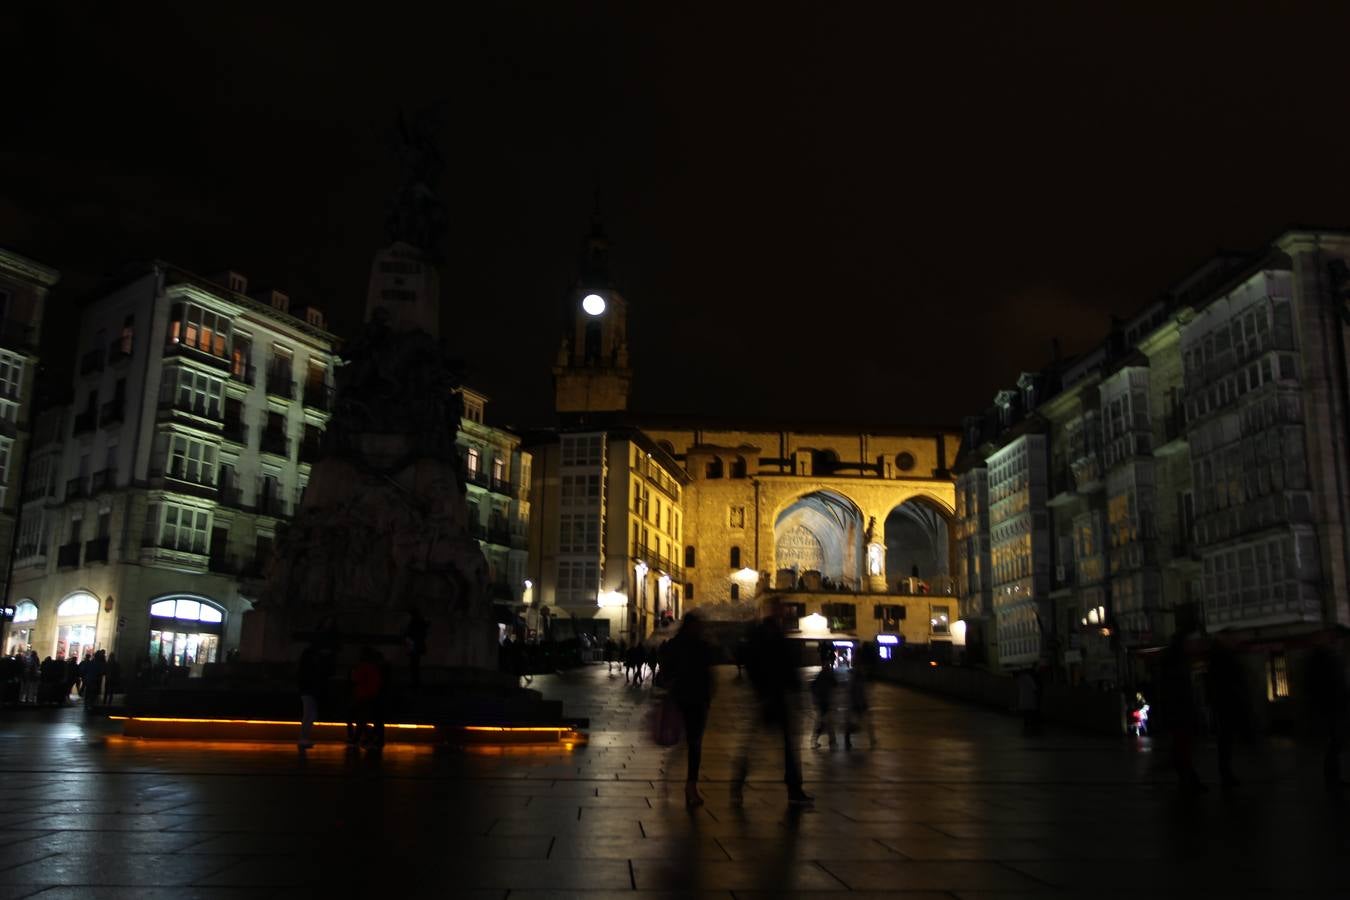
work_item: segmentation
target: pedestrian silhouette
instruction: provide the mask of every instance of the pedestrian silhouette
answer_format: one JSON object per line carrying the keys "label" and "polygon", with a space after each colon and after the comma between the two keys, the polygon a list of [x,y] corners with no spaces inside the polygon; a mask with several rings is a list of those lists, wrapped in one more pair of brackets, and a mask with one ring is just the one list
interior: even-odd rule
{"label": "pedestrian silhouette", "polygon": [[849,670],[848,679],[848,712],[844,729],[845,747],[852,748],[852,735],[858,732],[865,724],[868,734],[869,748],[874,749],[877,745],[874,722],[869,712],[867,681],[863,666],[856,662]]}
{"label": "pedestrian silhouette", "polygon": [[348,745],[352,748],[372,745],[374,739],[370,728],[377,718],[376,706],[382,689],[379,659],[371,646],[362,647],[359,661],[353,669],[351,675],[351,703],[348,724]]}
{"label": "pedestrian silhouette", "polygon": [[784,781],[787,787],[789,803],[793,805],[809,804],[813,799],[803,791],[794,720],[800,686],[797,660],[794,648],[785,637],[782,625],[784,609],[781,599],[770,598],[769,615],[751,630],[747,650],[747,666],[759,707],[759,716],[748,718],[749,725],[739,755],[731,789],[732,799],[737,805],[742,802],[744,785],[750,769],[750,746],[761,727],[780,732],[783,740],[784,764]]}
{"label": "pedestrian silhouette", "polygon": [[1226,790],[1240,784],[1233,771],[1232,760],[1234,745],[1239,735],[1246,730],[1248,720],[1247,699],[1244,674],[1235,650],[1227,638],[1220,638],[1211,644],[1206,679],[1206,690],[1214,717],[1214,727],[1221,784]]}
{"label": "pedestrian silhouette", "polygon": [[820,648],[820,670],[810,687],[816,715],[811,744],[813,749],[819,747],[820,738],[823,733],[828,735],[828,744],[832,748],[837,745],[831,717],[837,684],[837,679],[833,664],[833,654],[823,641]]}
{"label": "pedestrian silhouette", "polygon": [[690,807],[700,806],[704,802],[697,789],[701,759],[702,744],[713,690],[712,669],[714,650],[703,638],[703,621],[696,613],[688,613],[684,618],[678,633],[661,647],[661,683],[666,685],[683,718],[687,747],[686,805]]}
{"label": "pedestrian silhouette", "polygon": [[1207,790],[1194,768],[1194,751],[1196,736],[1196,712],[1187,642],[1192,629],[1179,626],[1163,655],[1161,690],[1162,718],[1171,734],[1173,766],[1182,790],[1189,793],[1201,793]]}
{"label": "pedestrian silhouette", "polygon": [[1310,713],[1315,730],[1325,741],[1323,776],[1328,789],[1339,792],[1342,786],[1341,757],[1346,729],[1347,699],[1350,693],[1347,689],[1345,660],[1336,643],[1326,641],[1315,647],[1308,658],[1305,680]]}

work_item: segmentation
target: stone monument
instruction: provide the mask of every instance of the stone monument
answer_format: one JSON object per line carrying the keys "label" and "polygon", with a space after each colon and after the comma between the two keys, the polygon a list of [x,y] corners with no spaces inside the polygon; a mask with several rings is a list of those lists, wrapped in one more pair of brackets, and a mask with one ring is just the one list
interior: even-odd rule
{"label": "stone monument", "polygon": [[401,153],[406,175],[387,222],[391,245],[376,255],[370,278],[364,332],[345,346],[336,376],[335,411],[325,434],[324,457],[315,465],[295,519],[279,541],[259,603],[244,617],[241,654],[245,660],[291,661],[318,630],[339,634],[347,645],[397,641],[416,610],[429,624],[424,667],[497,669],[497,627],[486,589],[487,563],[469,528],[465,491],[455,439],[459,421],[459,368],[438,339],[439,294],[433,249],[444,231],[445,217],[434,188],[442,165],[429,138],[407,127],[400,116]]}

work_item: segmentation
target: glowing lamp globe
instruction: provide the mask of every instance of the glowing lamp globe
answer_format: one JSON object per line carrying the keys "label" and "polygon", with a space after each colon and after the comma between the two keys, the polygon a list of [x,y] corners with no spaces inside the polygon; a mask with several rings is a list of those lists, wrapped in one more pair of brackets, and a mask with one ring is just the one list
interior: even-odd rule
{"label": "glowing lamp globe", "polygon": [[582,301],[582,308],[588,315],[597,316],[603,314],[606,308],[606,301],[600,295],[592,293],[585,296]]}

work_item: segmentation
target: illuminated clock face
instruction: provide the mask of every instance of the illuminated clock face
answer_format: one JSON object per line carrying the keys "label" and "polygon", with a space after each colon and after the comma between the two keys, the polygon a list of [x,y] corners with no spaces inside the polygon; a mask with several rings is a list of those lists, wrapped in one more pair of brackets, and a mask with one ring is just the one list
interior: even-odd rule
{"label": "illuminated clock face", "polygon": [[582,308],[588,315],[595,316],[601,315],[606,310],[606,303],[603,297],[597,294],[592,293],[585,296],[582,301]]}

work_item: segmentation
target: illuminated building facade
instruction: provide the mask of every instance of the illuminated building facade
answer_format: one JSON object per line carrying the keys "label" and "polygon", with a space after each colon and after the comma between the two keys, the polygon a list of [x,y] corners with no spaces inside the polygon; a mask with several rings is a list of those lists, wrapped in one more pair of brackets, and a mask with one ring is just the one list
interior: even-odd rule
{"label": "illuminated building facade", "polygon": [[567,299],[568,322],[555,365],[555,401],[561,427],[530,440],[534,463],[531,577],[541,604],[553,604],[578,619],[604,619],[611,634],[642,638],[660,621],[696,607],[718,622],[756,616],[761,595],[770,590],[797,604],[800,616],[821,614],[833,629],[869,638],[879,632],[905,633],[907,641],[948,644],[962,633],[951,576],[951,522],[956,494],[946,463],[959,435],[940,429],[822,429],[646,416],[628,411],[632,373],[627,352],[627,301],[609,279],[609,245],[597,226],[584,247],[580,277]]}
{"label": "illuminated building facade", "polygon": [[16,543],[16,530],[20,507],[24,462],[28,456],[34,420],[34,390],[39,358],[37,352],[48,291],[60,280],[58,272],[21,255],[0,249],[0,579],[6,579],[3,592],[4,606],[15,610],[3,636],[0,652],[8,653],[24,645],[33,626],[31,607],[17,608],[8,581]]}
{"label": "illuminated building facade", "polygon": [[462,411],[456,441],[462,462],[467,496],[470,529],[478,540],[489,567],[489,592],[494,598],[514,602],[527,600],[528,525],[530,513],[531,455],[521,450],[521,437],[511,432],[485,422],[486,396],[469,388],[460,389]]}
{"label": "illuminated building facade", "polygon": [[163,654],[167,663],[190,669],[219,659],[238,642],[240,619],[258,589],[277,534],[302,494],[330,414],[334,343],[318,310],[292,308],[287,295],[274,291],[249,295],[245,279],[233,272],[211,281],[158,261],[83,307],[77,332],[80,351],[73,381],[74,406],[41,419],[47,432],[28,473],[13,594],[34,608],[31,643],[40,656],[81,655],[96,648],[115,652],[124,666]]}
{"label": "illuminated building facade", "polygon": [[[1044,434],[1053,611],[1042,619],[1041,661],[1060,668],[1069,681],[1116,685],[1156,680],[1157,653],[1181,627],[1228,635],[1245,649],[1243,659],[1272,719],[1286,714],[1298,657],[1321,635],[1350,624],[1347,575],[1350,571],[1350,443],[1346,297],[1350,295],[1350,234],[1291,230],[1254,255],[1217,257],[1115,330],[1099,347],[1042,373],[1051,396],[1020,408],[1010,421],[989,413],[972,419],[957,467],[959,478],[1004,459],[1023,431]],[[992,511],[989,526],[998,571],[1000,514]],[[962,534],[976,533],[983,527],[975,515],[963,513]],[[989,501],[996,511],[1000,502],[991,468]],[[962,599],[978,604],[974,582],[967,582]],[[996,652],[1006,665],[1008,657],[1001,634]]]}

